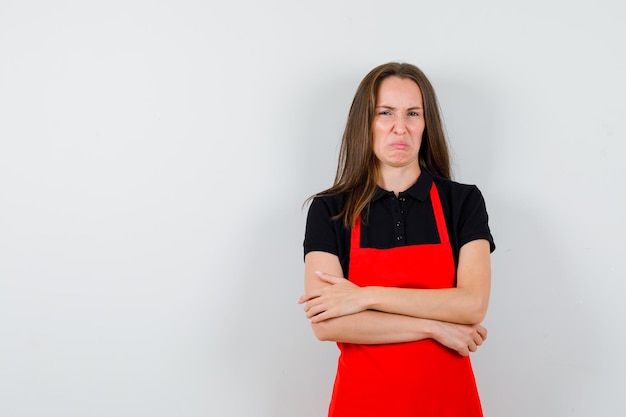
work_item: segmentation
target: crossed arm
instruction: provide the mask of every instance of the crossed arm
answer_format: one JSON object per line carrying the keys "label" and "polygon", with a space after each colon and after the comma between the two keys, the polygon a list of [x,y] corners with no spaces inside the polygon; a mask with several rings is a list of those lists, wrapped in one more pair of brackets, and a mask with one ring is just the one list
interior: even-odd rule
{"label": "crossed arm", "polygon": [[303,305],[317,339],[342,342],[370,344],[407,342],[431,338],[463,355],[476,350],[486,338],[486,329],[480,325],[486,313],[491,282],[489,243],[485,240],[477,240],[465,244],[460,250],[457,274],[457,284],[456,288],[429,290],[386,287],[359,287],[344,278],[338,258],[334,255],[324,252],[309,252],[305,258],[305,294],[297,301]]}

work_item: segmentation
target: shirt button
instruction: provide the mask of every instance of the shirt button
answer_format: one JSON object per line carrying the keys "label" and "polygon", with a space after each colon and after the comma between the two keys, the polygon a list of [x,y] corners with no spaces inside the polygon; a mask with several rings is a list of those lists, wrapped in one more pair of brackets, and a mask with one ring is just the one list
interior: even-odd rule
{"label": "shirt button", "polygon": [[397,220],[396,227],[398,227],[402,224],[400,223],[402,222],[398,221]]}
{"label": "shirt button", "polygon": [[397,239],[399,241],[401,241],[403,238],[403,236],[398,236]]}

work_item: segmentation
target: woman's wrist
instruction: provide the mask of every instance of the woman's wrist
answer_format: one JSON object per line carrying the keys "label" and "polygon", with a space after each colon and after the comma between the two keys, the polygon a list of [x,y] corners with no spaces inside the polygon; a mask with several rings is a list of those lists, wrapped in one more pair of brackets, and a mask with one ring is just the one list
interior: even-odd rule
{"label": "woman's wrist", "polygon": [[427,338],[437,340],[437,338],[439,334],[440,326],[437,321],[433,320],[425,319],[423,319],[425,323],[424,325]]}
{"label": "woman's wrist", "polygon": [[362,288],[362,299],[363,305],[365,309],[372,310],[377,310],[376,306],[377,302],[377,294],[381,287],[371,286],[367,286]]}

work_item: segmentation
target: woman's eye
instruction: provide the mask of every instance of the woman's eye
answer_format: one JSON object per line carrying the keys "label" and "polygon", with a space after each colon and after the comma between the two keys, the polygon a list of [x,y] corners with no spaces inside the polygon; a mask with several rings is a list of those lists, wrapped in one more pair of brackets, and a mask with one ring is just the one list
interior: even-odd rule
{"label": "woman's eye", "polygon": [[412,117],[420,116],[419,115],[419,113],[417,112],[409,112],[409,114],[408,115]]}
{"label": "woman's eye", "polygon": [[386,110],[382,110],[381,112],[380,110],[378,114],[381,115],[388,115],[392,114],[390,112]]}

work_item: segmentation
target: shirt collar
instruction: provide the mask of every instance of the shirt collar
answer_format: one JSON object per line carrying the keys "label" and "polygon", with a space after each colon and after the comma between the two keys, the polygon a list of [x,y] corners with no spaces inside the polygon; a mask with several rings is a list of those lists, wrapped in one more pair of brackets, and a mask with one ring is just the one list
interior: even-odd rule
{"label": "shirt collar", "polygon": [[[415,183],[405,191],[399,193],[399,195],[408,195],[420,201],[424,201],[428,198],[432,184],[433,180],[433,176],[422,168],[420,175]],[[371,201],[373,202],[385,196],[389,195],[392,191],[387,191],[379,187],[378,186]]]}

